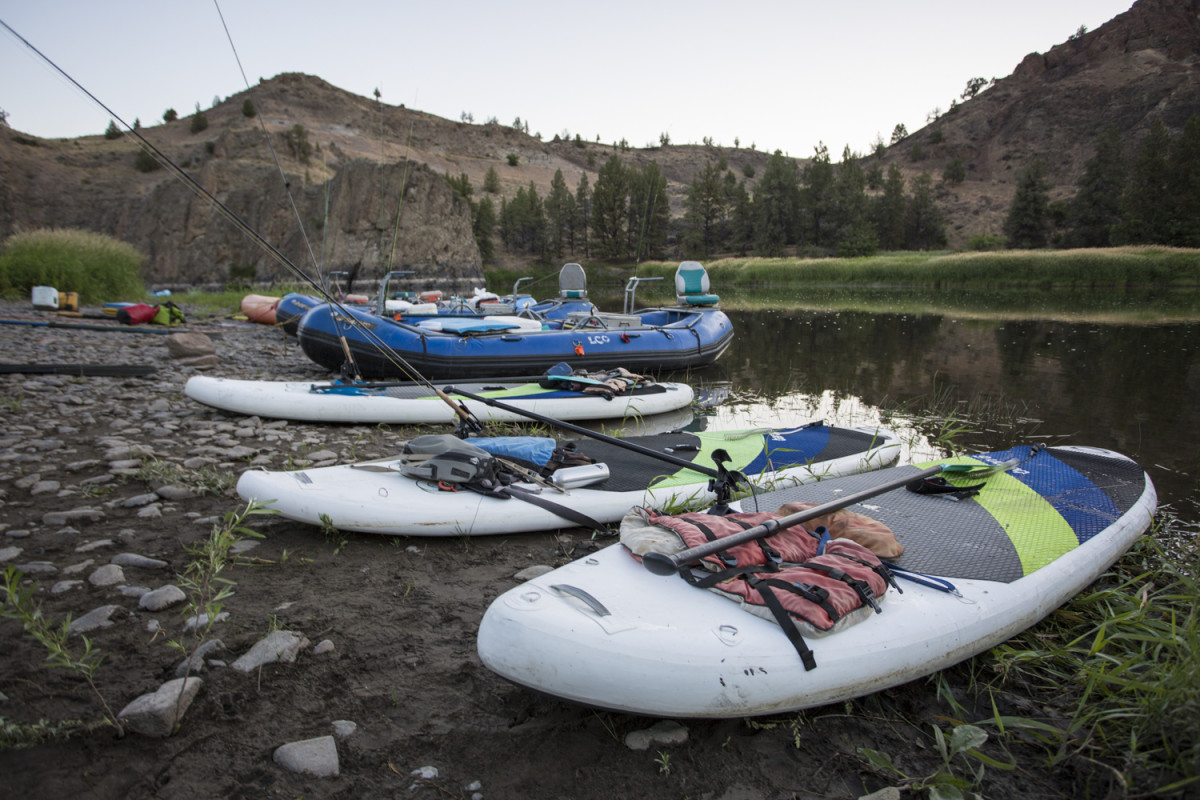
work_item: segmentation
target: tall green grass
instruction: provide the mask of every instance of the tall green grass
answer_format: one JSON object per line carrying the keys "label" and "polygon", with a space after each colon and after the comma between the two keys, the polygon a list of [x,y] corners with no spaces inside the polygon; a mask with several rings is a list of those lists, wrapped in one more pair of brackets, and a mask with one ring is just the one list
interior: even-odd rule
{"label": "tall green grass", "polygon": [[991,651],[999,674],[996,687],[1035,697],[1048,714],[1034,726],[1025,726],[1045,748],[1048,765],[1055,766],[1078,755],[1109,767],[1132,796],[1193,796],[1200,788],[1200,611],[1200,555],[1193,530],[1167,512],[1159,512],[1152,536],[1145,537],[1095,584],[1038,625]]}
{"label": "tall green grass", "polygon": [[14,234],[5,241],[0,252],[0,293],[7,297],[29,297],[32,287],[42,285],[77,293],[81,303],[96,303],[119,300],[130,300],[144,297],[146,293],[141,271],[148,258],[132,246],[102,234],[77,229],[44,229],[30,232]]}
{"label": "tall green grass", "polygon": [[[981,252],[889,252],[861,258],[727,258],[704,262],[716,292],[723,286],[805,283],[943,286],[967,285],[993,287],[1016,286],[1147,286],[1200,285],[1200,250],[1150,246],[1094,249]],[[628,274],[672,278],[678,262],[644,262]]]}

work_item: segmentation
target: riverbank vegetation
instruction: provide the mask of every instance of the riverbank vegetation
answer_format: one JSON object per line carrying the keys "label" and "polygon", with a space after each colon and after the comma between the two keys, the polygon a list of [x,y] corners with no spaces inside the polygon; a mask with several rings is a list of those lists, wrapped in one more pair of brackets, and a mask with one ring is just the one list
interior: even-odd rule
{"label": "riverbank vegetation", "polygon": [[43,229],[14,235],[5,240],[0,248],[0,294],[28,296],[33,286],[50,286],[62,291],[76,292],[81,303],[98,303],[125,299],[138,300],[146,294],[141,272],[147,257],[131,245],[103,234],[73,229]]}

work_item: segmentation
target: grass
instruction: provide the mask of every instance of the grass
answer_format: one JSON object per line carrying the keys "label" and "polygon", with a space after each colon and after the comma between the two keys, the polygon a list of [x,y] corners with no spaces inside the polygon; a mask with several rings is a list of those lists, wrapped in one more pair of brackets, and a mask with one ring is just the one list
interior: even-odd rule
{"label": "grass", "polygon": [[140,272],[147,260],[145,255],[129,244],[98,233],[69,229],[45,229],[11,235],[0,249],[0,295],[29,297],[32,287],[43,285],[77,293],[81,303],[98,303],[116,300],[134,300],[145,297],[146,291]]}
{"label": "grass", "polygon": [[220,495],[234,486],[237,477],[235,473],[212,466],[204,466],[193,469],[186,469],[177,463],[151,458],[143,460],[133,477],[151,486],[173,485],[182,486],[202,494]]}
{"label": "grass", "polygon": [[1152,535],[1143,538],[1102,579],[1038,625],[991,651],[996,676],[986,688],[993,690],[1013,689],[1032,695],[1048,712],[1048,720],[1031,720],[1040,724],[1030,727],[1045,750],[1047,765],[1054,767],[1076,756],[1105,765],[1133,795],[1168,796],[1193,792],[1200,786],[1200,643],[1200,613],[1195,605],[1200,594],[1200,553],[1193,532],[1184,532],[1184,524],[1167,512],[1159,512]]}
{"label": "grass", "polygon": [[[1045,287],[1200,285],[1200,250],[1154,246],[1063,250],[1017,250],[990,252],[888,252],[862,258],[725,258],[704,262],[713,286],[742,287],[783,283],[863,285],[878,284],[925,286],[967,285],[996,287],[1022,285]],[[638,277],[662,276],[667,280],[645,285],[646,293],[670,293],[677,262],[644,262],[636,267]]]}

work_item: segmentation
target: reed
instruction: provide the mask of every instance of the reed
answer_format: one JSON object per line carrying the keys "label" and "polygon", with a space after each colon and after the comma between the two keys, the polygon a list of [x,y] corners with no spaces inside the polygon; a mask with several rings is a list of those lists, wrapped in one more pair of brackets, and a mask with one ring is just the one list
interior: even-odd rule
{"label": "reed", "polygon": [[145,297],[146,291],[141,272],[147,257],[129,244],[98,233],[73,229],[44,229],[13,235],[6,240],[0,252],[0,293],[7,297],[28,296],[33,286],[50,286],[62,291],[77,292],[80,303],[100,303],[116,299]]}
{"label": "reed", "polygon": [[[1093,249],[974,252],[890,252],[859,258],[725,258],[704,262],[716,290],[723,286],[744,287],[787,284],[815,284],[905,286],[1053,287],[1156,286],[1200,285],[1200,250],[1152,246]],[[677,262],[644,262],[636,267],[637,276],[673,278]]]}

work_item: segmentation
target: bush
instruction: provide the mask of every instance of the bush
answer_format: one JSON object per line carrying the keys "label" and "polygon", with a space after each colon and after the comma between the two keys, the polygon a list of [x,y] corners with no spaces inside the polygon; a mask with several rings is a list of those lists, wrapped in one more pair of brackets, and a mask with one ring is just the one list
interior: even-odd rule
{"label": "bush", "polygon": [[0,291],[6,295],[29,295],[33,286],[45,285],[78,293],[80,302],[93,303],[145,297],[146,290],[140,273],[147,257],[129,244],[99,233],[74,229],[44,229],[10,236],[0,250]]}
{"label": "bush", "polygon": [[245,117],[252,118],[256,116],[257,112],[252,100],[250,98],[246,98],[242,105],[242,112]]}
{"label": "bush", "polygon": [[510,166],[517,166],[519,161],[519,156],[514,153],[508,153],[506,157],[507,161]]}
{"label": "bush", "polygon": [[135,161],[135,166],[140,172],[147,173],[159,169],[161,165],[148,150],[143,149],[139,149]]}
{"label": "bush", "polygon": [[943,173],[943,179],[947,182],[958,184],[964,182],[966,175],[966,169],[961,159],[956,157],[948,163]]}
{"label": "bush", "polygon": [[967,243],[967,249],[974,251],[996,251],[1004,249],[1006,245],[1006,239],[1003,235],[989,234],[976,234],[969,237]]}
{"label": "bush", "polygon": [[167,108],[163,115],[163,120],[168,123],[176,121],[178,119],[178,115],[175,109],[171,108]]}
{"label": "bush", "polygon": [[191,117],[190,132],[194,134],[205,130],[208,126],[208,121],[204,112],[199,110]]}
{"label": "bush", "polygon": [[296,123],[285,136],[285,139],[289,149],[293,156],[303,163],[308,164],[313,151],[313,146],[309,140],[307,131],[302,124]]}

